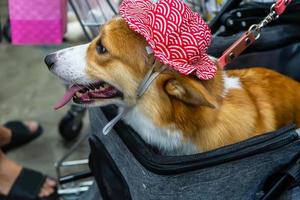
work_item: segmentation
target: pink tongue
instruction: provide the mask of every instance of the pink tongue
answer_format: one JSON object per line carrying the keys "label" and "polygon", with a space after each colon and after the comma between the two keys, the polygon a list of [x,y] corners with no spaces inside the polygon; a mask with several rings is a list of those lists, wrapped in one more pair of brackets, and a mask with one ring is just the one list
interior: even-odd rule
{"label": "pink tongue", "polygon": [[72,98],[76,92],[84,88],[84,86],[73,85],[73,86],[69,88],[61,99],[54,105],[54,109],[56,110],[61,108],[67,104]]}

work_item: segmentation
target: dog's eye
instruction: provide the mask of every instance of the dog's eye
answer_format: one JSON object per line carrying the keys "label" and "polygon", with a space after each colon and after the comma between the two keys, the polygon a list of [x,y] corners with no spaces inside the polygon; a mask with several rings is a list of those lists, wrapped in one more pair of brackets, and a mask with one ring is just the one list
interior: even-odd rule
{"label": "dog's eye", "polygon": [[96,47],[96,49],[98,53],[99,54],[103,54],[107,52],[107,49],[100,43],[98,43]]}

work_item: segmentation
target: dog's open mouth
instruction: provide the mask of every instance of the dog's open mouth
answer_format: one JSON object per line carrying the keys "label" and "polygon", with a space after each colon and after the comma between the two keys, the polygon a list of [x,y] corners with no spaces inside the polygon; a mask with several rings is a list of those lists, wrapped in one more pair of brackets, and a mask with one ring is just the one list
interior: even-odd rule
{"label": "dog's open mouth", "polygon": [[59,109],[66,105],[72,98],[75,103],[82,104],[89,104],[93,103],[97,100],[105,99],[122,98],[123,94],[117,89],[113,86],[105,82],[100,81],[102,82],[99,82],[87,85],[74,85],[68,89],[63,97],[55,104],[54,109]]}

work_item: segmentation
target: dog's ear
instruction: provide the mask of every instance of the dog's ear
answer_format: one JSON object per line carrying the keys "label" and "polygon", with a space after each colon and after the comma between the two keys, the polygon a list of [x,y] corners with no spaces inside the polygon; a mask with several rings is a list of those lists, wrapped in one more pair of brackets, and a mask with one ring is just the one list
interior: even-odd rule
{"label": "dog's ear", "polygon": [[218,104],[216,100],[207,90],[203,85],[203,84],[196,80],[184,78],[185,77],[176,77],[176,78],[168,80],[165,85],[165,89],[168,94],[180,100],[185,103],[193,105],[206,106],[212,108],[217,108]]}

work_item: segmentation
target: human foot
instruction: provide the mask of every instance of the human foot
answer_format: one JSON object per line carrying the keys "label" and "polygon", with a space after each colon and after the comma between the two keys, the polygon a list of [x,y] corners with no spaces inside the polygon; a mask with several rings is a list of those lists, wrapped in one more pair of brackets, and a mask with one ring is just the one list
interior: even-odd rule
{"label": "human foot", "polygon": [[24,122],[18,121],[11,121],[7,123],[6,123],[2,129],[7,129],[6,136],[6,145],[2,146],[2,150],[7,151],[16,148],[31,141],[37,137],[42,134],[43,130],[42,128],[37,122],[33,121],[28,121]]}
{"label": "human foot", "polygon": [[[23,169],[23,167],[8,159],[2,154],[2,158],[0,158],[0,194],[4,196],[10,195],[11,189],[20,175]],[[43,184],[40,188],[38,195],[39,198],[46,197],[47,197],[54,193],[56,188],[57,184],[53,179],[47,178],[46,178]]]}

